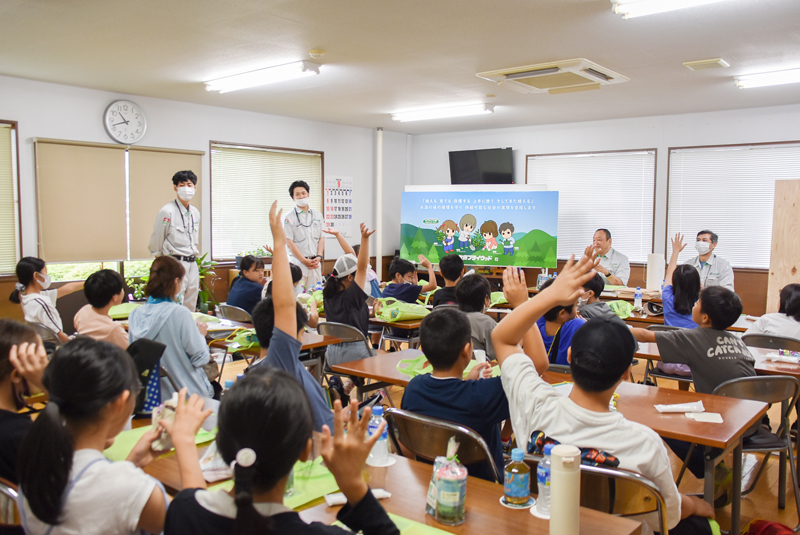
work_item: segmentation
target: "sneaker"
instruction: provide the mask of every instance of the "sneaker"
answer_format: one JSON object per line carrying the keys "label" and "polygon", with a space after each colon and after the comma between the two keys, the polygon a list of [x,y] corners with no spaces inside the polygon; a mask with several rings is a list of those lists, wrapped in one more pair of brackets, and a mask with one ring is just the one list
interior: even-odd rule
{"label": "sneaker", "polygon": [[720,508],[729,505],[732,501],[732,494],[733,474],[732,470],[726,467],[724,462],[720,462],[715,469],[714,508]]}
{"label": "sneaker", "polygon": [[345,378],[342,380],[344,393],[346,397],[349,397],[352,391],[355,387],[355,385],[353,381],[348,378]]}

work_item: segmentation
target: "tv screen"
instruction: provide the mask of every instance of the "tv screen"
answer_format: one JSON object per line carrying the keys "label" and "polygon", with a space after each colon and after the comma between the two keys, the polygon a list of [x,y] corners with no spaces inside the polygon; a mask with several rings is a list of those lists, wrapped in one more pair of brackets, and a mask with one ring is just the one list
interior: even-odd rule
{"label": "tv screen", "polygon": [[513,157],[511,148],[497,148],[493,149],[458,151],[449,152],[451,184],[513,184]]}

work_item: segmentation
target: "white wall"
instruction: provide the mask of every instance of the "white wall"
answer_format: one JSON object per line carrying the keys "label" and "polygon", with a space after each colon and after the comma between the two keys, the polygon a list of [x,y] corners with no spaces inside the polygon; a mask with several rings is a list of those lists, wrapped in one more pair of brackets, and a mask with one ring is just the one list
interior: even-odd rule
{"label": "white wall", "polygon": [[[668,149],[672,147],[785,141],[800,141],[800,105],[614,120],[424,135],[413,136],[410,169],[412,184],[449,184],[448,151],[503,147],[512,147],[514,151],[514,170],[516,183],[525,183],[526,154],[537,154],[656,148],[658,152],[656,166],[655,252],[664,253],[666,228]],[[598,221],[598,226],[604,226],[603,222]]]}
{"label": "white wall", "polygon": [[[366,129],[172,101],[120,94],[75,87],[0,76],[0,119],[18,121],[19,135],[20,204],[24,255],[37,255],[34,156],[32,139],[36,137],[112,143],[102,124],[103,111],[110,102],[119,98],[129,98],[141,105],[148,119],[147,133],[139,145],[205,151],[202,178],[204,191],[209,191],[209,140],[324,151],[326,174],[353,177],[355,182],[354,203],[355,221],[375,227],[375,130]],[[405,134],[385,133],[384,149],[386,196],[398,198],[408,176]],[[384,254],[391,254],[399,245],[399,214],[386,210],[384,234]],[[203,197],[203,251],[209,251],[210,207],[208,195]],[[342,251],[333,239],[326,242],[326,257],[334,258]],[[164,193],[168,198],[173,195],[169,177],[164,177],[165,185]],[[79,229],[67,229],[68,235],[74,237]],[[350,242],[359,243],[355,235]]]}

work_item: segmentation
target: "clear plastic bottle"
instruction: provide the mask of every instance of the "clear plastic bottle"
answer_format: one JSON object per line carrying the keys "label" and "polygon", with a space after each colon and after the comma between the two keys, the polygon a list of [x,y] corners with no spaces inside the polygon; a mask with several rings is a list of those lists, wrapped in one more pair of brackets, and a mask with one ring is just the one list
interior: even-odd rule
{"label": "clear plastic bottle", "polygon": [[[375,466],[381,466],[387,464],[388,460],[388,431],[385,427],[383,432],[378,440],[373,447],[368,458],[368,464]],[[377,405],[373,410],[368,427],[368,433],[370,437],[376,432],[383,421],[383,407]]]}
{"label": "clear plastic bottle", "polygon": [[551,454],[554,444],[547,444],[544,448],[544,459],[538,464],[537,471],[538,493],[536,507],[540,516],[549,518],[550,512],[550,498]]}
{"label": "clear plastic bottle", "polygon": [[556,279],[557,277],[557,272],[554,272],[552,276],[552,279]]}
{"label": "clear plastic bottle", "polygon": [[524,453],[522,449],[518,448],[514,448],[511,452],[511,459],[506,465],[504,471],[504,492],[506,502],[517,505],[524,505],[530,500],[530,469],[524,461]]}
{"label": "clear plastic bottle", "polygon": [[637,287],[635,291],[634,304],[634,308],[638,309],[642,308],[642,292],[641,287]]}

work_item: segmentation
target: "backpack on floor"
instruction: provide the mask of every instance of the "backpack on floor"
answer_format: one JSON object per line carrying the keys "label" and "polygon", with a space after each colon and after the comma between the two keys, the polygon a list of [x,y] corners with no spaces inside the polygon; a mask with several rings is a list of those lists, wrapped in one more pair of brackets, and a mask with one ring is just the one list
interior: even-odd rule
{"label": "backpack on floor", "polygon": [[762,519],[756,519],[749,523],[742,532],[745,535],[791,535],[794,533],[792,529],[782,524],[775,522]]}

